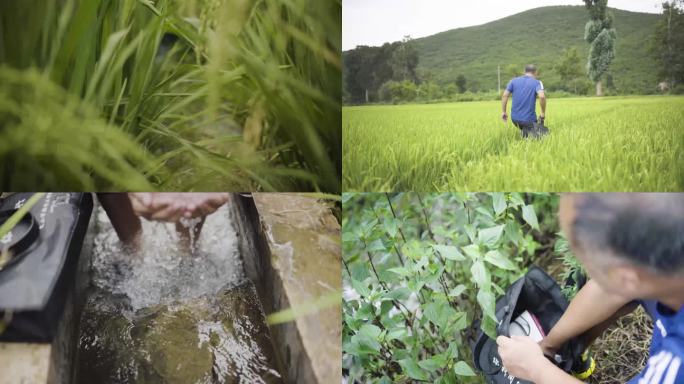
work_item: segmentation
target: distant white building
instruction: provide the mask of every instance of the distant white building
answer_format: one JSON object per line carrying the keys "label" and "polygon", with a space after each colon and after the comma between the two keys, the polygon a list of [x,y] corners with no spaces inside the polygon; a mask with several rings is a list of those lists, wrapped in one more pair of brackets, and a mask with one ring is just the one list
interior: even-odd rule
{"label": "distant white building", "polygon": [[660,82],[657,86],[658,91],[663,92],[664,92],[668,91],[670,87],[668,82]]}

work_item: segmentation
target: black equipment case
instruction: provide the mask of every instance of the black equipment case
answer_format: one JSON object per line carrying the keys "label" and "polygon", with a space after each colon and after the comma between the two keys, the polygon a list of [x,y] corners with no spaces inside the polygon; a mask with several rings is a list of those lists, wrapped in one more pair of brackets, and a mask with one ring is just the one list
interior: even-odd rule
{"label": "black equipment case", "polygon": [[[11,258],[8,262],[0,267],[0,322],[4,318],[11,318],[10,324],[4,324],[4,330],[0,335],[0,341],[19,342],[51,342],[55,336],[67,296],[73,284],[80,254],[93,208],[93,199],[90,193],[46,193],[30,210],[20,223],[0,240],[0,251],[9,249]],[[6,220],[34,194],[30,193],[17,193],[0,200],[0,225]]]}

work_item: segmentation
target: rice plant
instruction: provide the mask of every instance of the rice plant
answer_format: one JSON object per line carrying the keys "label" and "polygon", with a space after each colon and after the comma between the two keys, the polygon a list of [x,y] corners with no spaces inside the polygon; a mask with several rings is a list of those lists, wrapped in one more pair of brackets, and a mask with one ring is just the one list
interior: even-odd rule
{"label": "rice plant", "polygon": [[571,98],[549,100],[546,122],[552,133],[540,140],[522,140],[518,128],[500,121],[500,101],[420,105],[345,107],[343,111],[343,144],[344,162],[343,187],[345,191],[389,191],[406,190],[429,191],[497,191],[506,190],[529,191],[680,191],[684,189],[684,133],[681,122],[684,118],[684,97],[647,97]]}
{"label": "rice plant", "polygon": [[305,190],[338,193],[340,189],[341,158],[340,137],[340,84],[341,4],[339,0],[316,1],[296,0],[30,0],[0,2],[0,178],[4,189],[140,190],[145,189],[201,190]]}

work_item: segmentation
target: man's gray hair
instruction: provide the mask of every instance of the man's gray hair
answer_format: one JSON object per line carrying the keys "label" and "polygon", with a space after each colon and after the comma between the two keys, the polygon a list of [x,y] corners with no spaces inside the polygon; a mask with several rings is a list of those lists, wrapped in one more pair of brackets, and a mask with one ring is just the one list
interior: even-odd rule
{"label": "man's gray hair", "polygon": [[575,207],[577,212],[573,227],[573,242],[583,247],[588,246],[599,249],[604,248],[611,249],[618,256],[640,266],[648,267],[662,274],[670,274],[684,271],[684,193],[581,193]]}
{"label": "man's gray hair", "polygon": [[533,64],[529,64],[525,66],[525,73],[533,73],[537,72],[537,67]]}

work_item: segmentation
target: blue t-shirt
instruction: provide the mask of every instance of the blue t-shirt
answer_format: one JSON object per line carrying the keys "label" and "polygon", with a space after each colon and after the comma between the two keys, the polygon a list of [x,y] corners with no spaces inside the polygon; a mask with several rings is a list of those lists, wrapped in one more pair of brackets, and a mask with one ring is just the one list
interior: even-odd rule
{"label": "blue t-shirt", "polygon": [[506,90],[513,94],[513,98],[511,112],[511,116],[512,120],[523,122],[532,122],[536,121],[535,104],[536,102],[537,92],[544,89],[542,82],[531,76],[524,75],[513,79],[507,85]]}
{"label": "blue t-shirt", "polygon": [[642,301],[641,303],[652,318],[654,323],[653,335],[650,347],[648,364],[642,372],[631,380],[628,384],[669,384],[684,383],[684,370],[681,366],[684,358],[684,308],[675,313],[655,301]]}

